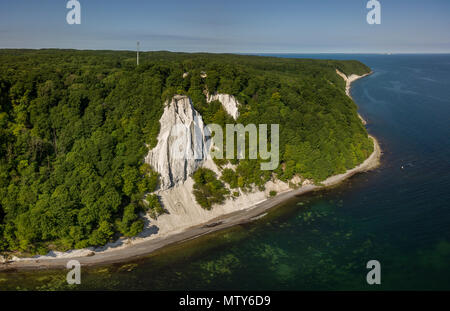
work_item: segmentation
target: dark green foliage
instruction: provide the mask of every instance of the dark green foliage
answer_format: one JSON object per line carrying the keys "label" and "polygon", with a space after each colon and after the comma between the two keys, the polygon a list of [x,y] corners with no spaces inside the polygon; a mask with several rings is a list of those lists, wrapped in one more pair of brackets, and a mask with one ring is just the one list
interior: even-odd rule
{"label": "dark green foliage", "polygon": [[[136,68],[134,52],[55,50],[0,50],[0,251],[13,250],[40,252],[48,248],[63,249],[103,244],[121,234],[129,236],[137,234],[144,226],[138,214],[149,208],[157,215],[164,211],[151,195],[149,205],[143,204],[142,199],[157,187],[158,175],[142,163],[148,149],[156,145],[164,101],[177,93],[189,95],[207,123],[235,123],[218,102],[207,104],[203,91],[229,93],[236,96],[241,103],[238,123],[247,124],[280,123],[280,165],[275,172],[259,171],[260,160],[233,160],[236,170],[225,170],[222,179],[232,187],[248,190],[255,186],[261,189],[274,173],[285,181],[296,174],[319,181],[353,167],[362,162],[372,151],[373,146],[356,113],[356,106],[344,93],[344,81],[335,73],[337,68],[348,75],[370,72],[369,68],[356,61],[308,60],[217,54],[194,54],[159,52],[141,53],[141,65]],[[228,193],[222,182],[209,172],[200,170],[196,177],[196,198],[206,208],[221,202]],[[217,160],[220,165],[227,164],[226,160]],[[190,72],[184,79],[183,72]],[[201,77],[202,72],[207,74],[206,78]]]}
{"label": "dark green foliage", "polygon": [[232,169],[226,168],[222,170],[222,174],[221,179],[222,180],[228,184],[229,184],[231,188],[238,188],[238,177],[235,172]]}
{"label": "dark green foliage", "polygon": [[146,209],[149,213],[152,218],[158,218],[156,217],[164,213],[165,211],[160,202],[158,196],[154,194],[151,194],[146,197],[146,201],[148,202],[148,205]]}
{"label": "dark green foliage", "polygon": [[217,176],[212,170],[204,168],[200,168],[194,173],[193,178],[195,182],[194,187],[194,194],[197,201],[203,208],[210,210],[213,204],[219,204],[224,202],[226,197],[225,196],[229,194],[229,190],[225,188],[224,184],[219,180],[218,181]]}
{"label": "dark green foliage", "polygon": [[117,221],[117,227],[122,234],[126,236],[133,236],[137,234],[142,231],[143,227],[143,221],[136,215],[137,207],[135,204],[130,204],[125,207],[122,219]]}

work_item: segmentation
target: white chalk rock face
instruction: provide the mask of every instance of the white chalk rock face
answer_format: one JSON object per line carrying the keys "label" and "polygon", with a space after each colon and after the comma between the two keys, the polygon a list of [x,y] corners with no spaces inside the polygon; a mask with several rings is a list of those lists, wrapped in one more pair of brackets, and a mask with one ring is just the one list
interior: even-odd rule
{"label": "white chalk rock face", "polygon": [[207,96],[207,102],[209,103],[213,101],[218,100],[222,105],[227,113],[232,116],[235,120],[237,119],[239,115],[238,106],[240,105],[236,98],[234,96],[227,94],[214,94],[216,95],[211,95]]}
{"label": "white chalk rock face", "polygon": [[165,190],[185,181],[203,162],[207,157],[208,153],[207,142],[204,123],[200,114],[194,108],[191,100],[188,96],[175,95],[170,102],[165,104],[164,112],[160,120],[161,127],[156,147],[149,152],[145,159],[148,164],[160,174],[160,183],[159,190]]}

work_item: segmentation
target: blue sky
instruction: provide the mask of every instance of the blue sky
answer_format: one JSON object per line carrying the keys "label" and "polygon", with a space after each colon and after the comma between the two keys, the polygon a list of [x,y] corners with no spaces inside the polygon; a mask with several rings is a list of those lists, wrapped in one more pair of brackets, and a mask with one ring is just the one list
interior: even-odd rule
{"label": "blue sky", "polygon": [[142,50],[154,50],[257,53],[311,53],[406,52],[410,53],[425,52],[450,52],[450,0],[380,0],[382,11],[382,25],[369,25],[366,21],[367,10],[366,5],[368,0],[225,0],[165,0],[161,1],[147,0],[79,0],[82,8],[82,25],[70,25],[66,24],[66,0],[0,0],[0,48],[57,48],[130,50],[135,48],[136,40],[141,41]]}

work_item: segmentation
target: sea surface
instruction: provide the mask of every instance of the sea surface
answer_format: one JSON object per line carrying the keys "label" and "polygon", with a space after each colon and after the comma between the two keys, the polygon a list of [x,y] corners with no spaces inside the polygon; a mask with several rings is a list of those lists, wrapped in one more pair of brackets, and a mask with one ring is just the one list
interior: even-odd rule
{"label": "sea surface", "polygon": [[[374,74],[354,83],[351,92],[361,114],[368,122],[368,131],[378,139],[384,152],[381,166],[373,171],[357,175],[335,188],[298,197],[276,208],[260,220],[166,248],[143,259],[126,263],[92,268],[82,268],[82,285],[66,286],[66,271],[45,271],[0,273],[0,289],[44,289],[188,290],[386,290],[450,289],[450,55],[370,55],[328,54],[304,55],[282,54],[272,56],[297,58],[354,59],[361,61],[373,69]],[[381,285],[369,285],[365,279],[369,269],[365,267],[369,260],[378,260],[381,266]]]}

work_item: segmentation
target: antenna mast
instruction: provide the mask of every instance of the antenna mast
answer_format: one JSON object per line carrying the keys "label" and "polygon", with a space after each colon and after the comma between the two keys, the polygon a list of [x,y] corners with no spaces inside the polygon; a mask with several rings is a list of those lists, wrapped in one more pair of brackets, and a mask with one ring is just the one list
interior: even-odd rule
{"label": "antenna mast", "polygon": [[141,42],[137,41],[137,66],[139,66],[139,51],[140,43]]}

